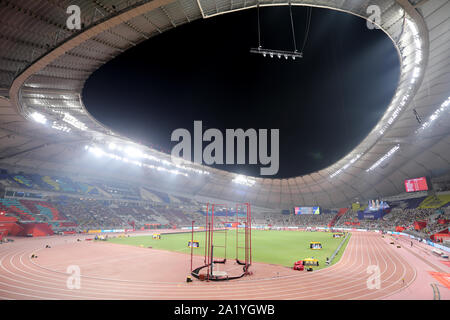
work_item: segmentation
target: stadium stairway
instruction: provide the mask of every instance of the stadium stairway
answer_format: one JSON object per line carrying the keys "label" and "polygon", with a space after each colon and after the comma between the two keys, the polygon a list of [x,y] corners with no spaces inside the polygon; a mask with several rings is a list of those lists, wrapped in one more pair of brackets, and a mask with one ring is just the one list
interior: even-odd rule
{"label": "stadium stairway", "polygon": [[97,184],[95,188],[97,189],[97,190],[99,194],[99,195],[104,196],[108,198],[112,198],[112,195],[101,188],[100,188]]}
{"label": "stadium stairway", "polygon": [[46,216],[49,220],[66,220],[66,219],[57,209],[47,202],[43,201],[29,200],[20,200],[21,203],[30,210],[33,214],[38,215],[42,215]]}
{"label": "stadium stairway", "polygon": [[20,220],[31,221],[35,220],[35,218],[32,212],[27,208],[21,204],[18,200],[14,199],[5,198],[1,198],[0,201],[0,210],[13,215],[17,216]]}
{"label": "stadium stairway", "polygon": [[329,223],[328,226],[329,227],[333,227],[339,220],[349,209],[347,208],[340,208],[338,212]]}
{"label": "stadium stairway", "polygon": [[[71,222],[68,223],[71,225],[61,225],[68,219],[59,212],[57,208],[54,207],[50,204],[44,201],[28,200],[4,199],[0,199],[0,210],[3,210],[8,213],[16,215],[20,221],[34,221],[37,223],[46,222],[43,224],[49,224],[55,227],[72,227],[75,225]],[[36,233],[41,233],[50,234],[48,230],[42,226],[40,226],[35,230],[44,230]]]}
{"label": "stadium stairway", "polygon": [[142,198],[142,199],[160,203],[161,202],[163,202],[164,201],[151,192],[144,187],[141,187],[140,190],[140,194]]}
{"label": "stadium stairway", "polygon": [[180,200],[181,203],[188,204],[193,204],[193,201],[190,199],[180,196],[173,196],[171,197],[175,197],[179,200]]}
{"label": "stadium stairway", "polygon": [[154,195],[155,195],[165,203],[166,203],[170,204],[170,200],[169,195],[163,192],[155,191],[156,190],[151,190],[147,188],[144,188],[148,191]]}

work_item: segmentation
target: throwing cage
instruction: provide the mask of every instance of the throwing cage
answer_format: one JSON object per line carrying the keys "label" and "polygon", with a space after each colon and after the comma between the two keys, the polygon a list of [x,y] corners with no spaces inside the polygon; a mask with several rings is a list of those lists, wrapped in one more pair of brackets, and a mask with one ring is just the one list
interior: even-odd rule
{"label": "throwing cage", "polygon": [[[229,213],[226,205],[220,204],[210,204],[208,203],[206,207],[205,228],[205,238],[204,263],[202,266],[192,269],[193,250],[191,250],[191,275],[198,279],[216,281],[237,279],[250,274],[249,269],[252,263],[251,236],[251,208],[249,203],[244,203],[236,204],[236,209],[235,214]],[[226,272],[213,269],[216,263],[224,265],[227,263],[227,249],[228,231],[235,229],[236,237],[236,248],[234,260],[237,264],[242,266],[242,273],[230,275]],[[214,250],[218,248],[223,248],[224,256],[219,258],[214,255]],[[224,234],[223,238],[223,242],[218,240],[213,236],[218,233]],[[221,215],[217,214],[218,208]]]}

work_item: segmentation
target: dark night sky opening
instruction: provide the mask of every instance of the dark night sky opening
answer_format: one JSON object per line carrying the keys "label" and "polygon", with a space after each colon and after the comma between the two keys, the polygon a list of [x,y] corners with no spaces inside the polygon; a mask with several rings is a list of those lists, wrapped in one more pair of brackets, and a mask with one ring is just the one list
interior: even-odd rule
{"label": "dark night sky opening", "polygon": [[[344,156],[361,142],[381,118],[393,95],[398,81],[399,65],[397,53],[391,41],[382,31],[367,29],[365,20],[348,14],[325,9],[313,8],[310,32],[303,59],[295,61],[275,58],[271,59],[249,53],[249,48],[257,46],[257,30],[256,9],[248,10],[190,23],[164,33],[128,50],[99,69],[89,78],[83,91],[83,99],[90,113],[97,119],[114,130],[140,142],[169,152],[176,143],[170,141],[171,132],[178,128],[186,128],[193,134],[193,120],[203,120],[203,129],[216,128],[225,133],[225,128],[256,128],[280,128],[280,169],[276,178],[285,178],[309,173],[329,166]],[[264,48],[293,50],[288,7],[261,8],[262,43]],[[301,47],[305,29],[306,7],[293,7],[297,45]],[[233,166],[217,165],[216,168],[255,176],[259,175],[259,165]]]}

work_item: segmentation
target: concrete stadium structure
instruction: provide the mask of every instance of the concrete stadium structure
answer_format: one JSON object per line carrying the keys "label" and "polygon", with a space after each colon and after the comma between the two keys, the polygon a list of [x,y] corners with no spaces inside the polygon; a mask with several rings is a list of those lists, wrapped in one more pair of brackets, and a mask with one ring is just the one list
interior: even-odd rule
{"label": "concrete stadium structure", "polygon": [[[95,70],[124,51],[163,32],[198,19],[212,18],[217,15],[255,7],[257,2],[253,0],[160,0],[146,1],[104,0],[80,0],[82,30],[69,30],[66,26],[68,1],[22,0],[24,1],[0,1],[0,168],[16,168],[100,177],[104,176],[150,186],[169,192],[181,193],[186,196],[221,199],[237,202],[250,202],[256,206],[267,208],[287,208],[297,205],[318,205],[326,207],[346,206],[357,198],[362,200],[397,194],[404,191],[403,179],[421,176],[437,176],[447,173],[450,168],[450,2],[445,0],[374,0],[370,1],[350,0],[294,0],[291,4],[334,9],[367,19],[370,14],[366,12],[369,5],[378,5],[381,10],[381,21],[379,26],[391,40],[397,50],[401,68],[396,92],[381,120],[358,146],[338,162],[320,171],[290,179],[242,178],[243,184],[233,182],[239,175],[191,163],[178,168],[170,162],[170,155],[142,146],[104,126],[91,116],[84,106],[81,94],[85,81]],[[136,148],[147,155],[132,169],[133,163],[123,163],[120,170],[98,170],[105,165],[88,157],[86,146],[104,156],[110,145]],[[288,0],[260,1],[261,6],[288,5]],[[419,124],[413,112],[413,108],[421,115],[423,122]]]}

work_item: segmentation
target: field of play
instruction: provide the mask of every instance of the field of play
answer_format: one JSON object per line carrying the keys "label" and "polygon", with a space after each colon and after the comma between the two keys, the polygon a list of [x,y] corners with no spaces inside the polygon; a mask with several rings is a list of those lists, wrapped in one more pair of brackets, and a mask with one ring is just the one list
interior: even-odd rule
{"label": "field of play", "polygon": [[[280,265],[291,267],[295,261],[313,257],[319,260],[320,266],[314,269],[320,269],[326,266],[325,262],[327,257],[330,257],[339,245],[343,238],[333,238],[332,233],[326,232],[277,231],[273,230],[270,231],[252,230],[252,251],[253,261]],[[188,247],[188,243],[191,239],[191,233],[162,234],[160,240],[153,239],[151,235],[120,238],[110,238],[109,241],[114,243],[137,246],[150,247],[158,249],[180,252],[189,254],[191,249]],[[229,230],[226,237],[227,241],[227,248],[226,253],[227,259],[234,259],[236,256],[236,235],[234,230]],[[224,257],[224,249],[218,246],[223,246],[225,242],[225,233],[219,232],[214,233],[214,257]],[[194,255],[204,255],[205,232],[194,232],[194,240],[199,242],[201,248],[194,248]],[[323,247],[321,250],[312,250],[309,247],[311,241],[321,242]],[[344,251],[348,241],[348,236],[346,242],[333,262],[333,264],[337,262]],[[242,259],[243,251],[239,250],[239,258]],[[238,241],[242,245],[243,238]]]}

